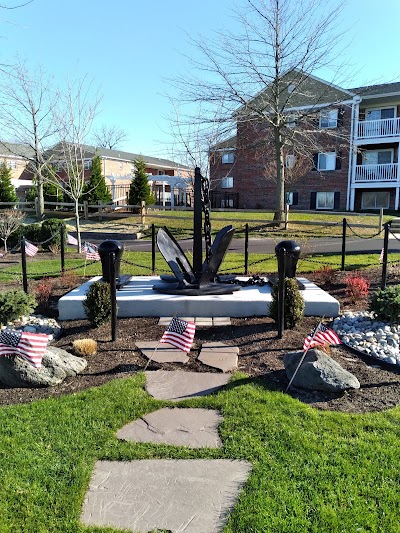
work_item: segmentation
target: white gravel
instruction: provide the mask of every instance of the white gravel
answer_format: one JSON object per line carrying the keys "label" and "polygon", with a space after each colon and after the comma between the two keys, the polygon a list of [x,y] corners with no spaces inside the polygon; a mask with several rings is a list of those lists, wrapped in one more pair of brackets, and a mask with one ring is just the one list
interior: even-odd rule
{"label": "white gravel", "polygon": [[31,315],[29,316],[25,316],[20,319],[3,326],[1,329],[9,328],[17,330],[21,330],[33,333],[44,333],[48,335],[50,341],[59,337],[61,333],[62,329],[58,322],[54,319],[50,318],[40,315]]}
{"label": "white gravel", "polygon": [[348,311],[343,313],[343,315],[334,319],[332,328],[337,332],[343,343],[363,352],[372,357],[384,362],[396,365],[400,365],[400,349],[399,345],[400,333],[400,325],[394,324],[389,324],[375,319],[373,313],[366,311],[352,312]]}

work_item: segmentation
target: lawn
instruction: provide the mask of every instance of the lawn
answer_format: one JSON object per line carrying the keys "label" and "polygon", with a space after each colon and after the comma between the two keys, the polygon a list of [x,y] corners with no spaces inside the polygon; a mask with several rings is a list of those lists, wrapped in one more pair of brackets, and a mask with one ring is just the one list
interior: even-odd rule
{"label": "lawn", "polygon": [[117,429],[143,415],[172,403],[156,401],[143,392],[144,375],[140,373],[130,378],[114,380],[103,386],[72,395],[1,408],[0,452],[2,459],[2,483],[0,489],[0,532],[5,533],[35,533],[110,532],[114,529],[86,528],[79,524],[80,512],[95,460],[99,459],[124,460],[155,458],[227,458],[249,460],[252,465],[251,475],[229,520],[224,533],[381,532],[399,532],[400,497],[398,491],[400,480],[400,456],[398,452],[400,433],[400,408],[378,413],[354,415],[316,410],[282,393],[265,389],[262,381],[236,374],[227,389],[215,395],[182,402],[178,406],[220,409],[224,419],[219,429],[224,448],[217,450],[194,450],[164,445],[151,445],[120,442],[114,437]]}

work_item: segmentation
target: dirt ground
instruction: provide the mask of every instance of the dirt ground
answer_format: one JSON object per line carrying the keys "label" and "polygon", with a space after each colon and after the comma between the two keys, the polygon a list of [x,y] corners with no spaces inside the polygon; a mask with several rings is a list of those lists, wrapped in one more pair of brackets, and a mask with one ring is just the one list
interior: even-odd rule
{"label": "dirt ground", "polygon": [[[55,344],[71,352],[74,339],[91,338],[98,341],[98,353],[87,358],[88,366],[84,374],[66,380],[60,386],[38,389],[16,389],[0,388],[0,405],[30,402],[37,399],[73,393],[92,387],[98,386],[110,380],[128,376],[143,369],[147,361],[136,348],[135,342],[141,340],[159,340],[165,328],[157,325],[158,318],[131,318],[118,320],[118,339],[113,343],[110,339],[110,324],[94,329],[86,320],[61,322],[65,332]],[[242,319],[232,319],[232,325],[220,327],[197,327],[195,341],[189,356],[191,360],[186,364],[149,364],[149,370],[164,369],[178,369],[202,372],[218,372],[200,363],[197,359],[202,343],[217,340],[240,347],[238,370],[269,389],[285,391],[288,383],[282,360],[285,352],[301,349],[304,340],[317,323],[317,318],[304,317],[299,326],[292,330],[286,330],[282,339],[278,339],[275,323],[268,317],[251,317]],[[331,356],[357,377],[361,384],[360,390],[336,394],[302,390],[294,387],[289,390],[290,395],[319,409],[349,412],[362,412],[383,410],[400,404],[400,369],[367,359],[343,347],[331,348]],[[339,273],[323,287],[340,301],[342,310],[361,310],[367,308],[367,301],[350,302],[345,293],[344,275]],[[55,283],[52,297],[47,305],[38,307],[37,312],[57,317],[57,299],[75,284],[83,281],[73,276],[66,280],[59,279]],[[381,270],[368,270],[364,275],[369,278],[372,290],[379,287]],[[396,270],[389,270],[389,283],[400,283],[400,273]],[[310,274],[309,279],[322,282],[317,276]],[[8,284],[0,289],[11,288]],[[32,290],[36,282],[31,282]]]}

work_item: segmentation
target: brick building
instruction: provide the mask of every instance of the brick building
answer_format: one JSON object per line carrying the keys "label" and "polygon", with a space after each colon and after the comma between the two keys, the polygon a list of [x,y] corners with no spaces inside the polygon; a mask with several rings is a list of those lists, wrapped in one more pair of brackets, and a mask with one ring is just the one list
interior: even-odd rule
{"label": "brick building", "polygon": [[[291,106],[284,109],[289,119],[286,126],[291,129],[294,137],[297,128],[306,128],[310,133],[298,154],[288,146],[284,152],[286,181],[285,191],[288,202],[298,209],[309,210],[370,210],[380,208],[399,209],[400,176],[398,155],[400,143],[400,82],[350,89],[343,89],[309,75],[297,95],[288,75],[288,84],[283,99],[291,93]],[[233,207],[243,209],[275,209],[276,186],[273,178],[275,171],[274,145],[271,130],[265,123],[244,120],[239,110],[235,136],[216,145],[210,155],[210,177],[212,193],[212,203],[214,207]],[[252,100],[252,106],[257,105],[258,95]]]}
{"label": "brick building", "polygon": [[34,157],[34,152],[29,145],[13,143],[1,142],[0,145],[0,161],[5,163],[11,171],[12,179],[12,183],[15,188],[17,195],[20,199],[24,199],[25,193],[32,185],[33,176],[29,169],[29,158]]}

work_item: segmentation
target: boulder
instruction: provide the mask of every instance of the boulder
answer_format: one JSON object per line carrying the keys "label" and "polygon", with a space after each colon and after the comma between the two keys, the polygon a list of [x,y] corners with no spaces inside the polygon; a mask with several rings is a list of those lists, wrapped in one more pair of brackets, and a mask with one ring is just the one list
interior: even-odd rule
{"label": "boulder", "polygon": [[54,386],[59,384],[68,376],[74,376],[82,372],[87,367],[87,362],[84,358],[77,357],[60,348],[49,346],[44,355],[42,361],[42,367],[38,369],[21,357],[15,356],[10,356],[0,357],[0,382],[9,387],[15,388],[24,387],[36,388],[41,387]]}
{"label": "boulder", "polygon": [[[293,385],[297,387],[314,390],[319,390],[331,392],[338,392],[350,389],[360,389],[360,384],[357,378],[352,374],[344,369],[334,360],[323,352],[317,349],[312,349],[307,352],[306,356],[293,381]],[[303,351],[285,353],[283,360],[287,376],[290,381],[303,355]]]}

